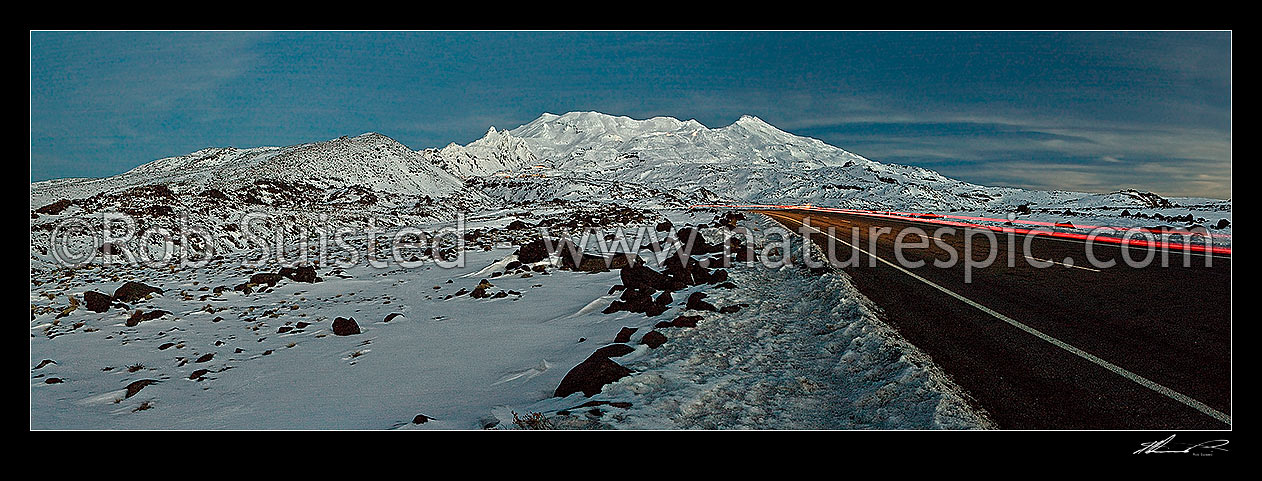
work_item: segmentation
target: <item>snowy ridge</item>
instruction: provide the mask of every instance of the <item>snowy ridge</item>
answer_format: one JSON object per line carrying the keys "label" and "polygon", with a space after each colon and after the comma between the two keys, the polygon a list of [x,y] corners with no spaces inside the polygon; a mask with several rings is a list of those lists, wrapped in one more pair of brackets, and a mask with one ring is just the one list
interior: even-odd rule
{"label": "snowy ridge", "polygon": [[441,197],[459,191],[464,185],[458,178],[431,163],[428,158],[381,134],[368,133],[357,136],[285,147],[263,147],[246,149],[226,148],[205,149],[186,155],[155,160],[118,175],[101,179],[61,179],[31,183],[32,203],[37,207],[61,198],[76,199],[151,184],[167,184],[172,190],[192,192],[212,188],[223,190],[246,187],[260,180],[304,183],[323,188],[342,188],[356,185],[380,192]]}
{"label": "snowy ridge", "polygon": [[[538,178],[571,179],[575,184],[596,180],[643,187],[658,192],[679,192],[681,198],[693,201],[733,201],[759,203],[803,203],[852,208],[1010,212],[1022,204],[1057,209],[1083,209],[1103,207],[1153,207],[1153,194],[1123,191],[1109,194],[1093,194],[981,186],[949,178],[925,168],[879,163],[815,139],[789,134],[753,116],[745,116],[725,127],[709,128],[697,121],[662,117],[640,120],[591,112],[573,112],[562,115],[546,114],[509,132],[491,129],[485,137],[464,147],[453,145],[439,151],[426,151],[437,164],[461,176],[478,175],[520,179],[514,187],[533,193],[521,197],[555,197],[571,199],[564,180],[543,182]],[[1230,211],[1229,202],[1210,199],[1175,199],[1174,205],[1211,206],[1211,210]],[[511,188],[503,187],[495,197],[512,199]],[[641,199],[650,202],[654,195],[647,190]]]}

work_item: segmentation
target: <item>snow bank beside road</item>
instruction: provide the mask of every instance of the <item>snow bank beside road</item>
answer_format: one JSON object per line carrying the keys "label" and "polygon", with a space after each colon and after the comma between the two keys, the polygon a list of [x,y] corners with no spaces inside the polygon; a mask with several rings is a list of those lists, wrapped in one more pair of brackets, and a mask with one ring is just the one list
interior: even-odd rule
{"label": "snow bank beside road", "polygon": [[[970,405],[964,393],[927,357],[881,321],[843,272],[816,274],[795,265],[775,269],[753,264],[728,269],[736,290],[708,289],[708,300],[720,305],[745,303],[751,306],[736,313],[687,312],[704,316],[695,328],[662,328],[670,340],[655,350],[617,359],[636,373],[608,386],[592,400],[632,404],[629,409],[598,406],[575,409],[556,399],[532,406],[532,410],[565,409],[571,414],[552,418],[558,427],[588,427],[650,429],[957,429],[995,428],[985,413]],[[793,239],[794,251],[800,253],[800,239]]]}

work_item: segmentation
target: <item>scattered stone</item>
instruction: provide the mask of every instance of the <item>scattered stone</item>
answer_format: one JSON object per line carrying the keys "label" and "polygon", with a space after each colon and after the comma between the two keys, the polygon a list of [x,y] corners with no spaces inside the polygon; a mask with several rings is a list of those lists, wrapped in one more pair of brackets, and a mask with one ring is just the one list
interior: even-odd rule
{"label": "scattered stone", "polygon": [[107,311],[111,305],[112,299],[109,295],[95,291],[87,291],[83,293],[84,301],[87,309],[99,313]]}
{"label": "scattered stone", "polygon": [[210,372],[208,369],[199,369],[192,372],[188,378],[188,379],[193,380],[200,380],[204,376]]}
{"label": "scattered stone", "polygon": [[604,346],[596,350],[589,358],[607,358],[620,357],[635,351],[634,348],[621,343],[617,343]]}
{"label": "scattered stone", "polygon": [[347,318],[337,317],[334,321],[332,327],[334,334],[340,336],[355,335],[361,333],[359,326],[353,318]]}
{"label": "scattered stone", "polygon": [[431,418],[422,414],[417,414],[412,421],[413,424],[423,424],[429,421]]}
{"label": "scattered stone", "polygon": [[655,349],[665,343],[667,340],[666,336],[655,330],[645,334],[639,343],[647,345],[651,348]]}
{"label": "scattered stone", "polygon": [[128,281],[118,288],[112,296],[112,299],[126,303],[132,303],[144,298],[152,293],[162,294],[163,290],[155,287],[149,286],[139,282],[132,281]]}
{"label": "scattered stone", "polygon": [[207,362],[213,359],[214,355],[214,353],[209,353],[200,357],[195,361],[193,362],[198,363],[200,363]]}
{"label": "scattered stone", "polygon": [[702,318],[701,316],[693,315],[681,315],[669,323],[673,327],[690,328],[694,328]]}
{"label": "scattered stone", "polygon": [[42,368],[49,364],[56,364],[56,362],[50,359],[44,359],[36,366],[33,369],[37,370]]}
{"label": "scattered stone", "polygon": [[642,264],[625,267],[620,272],[621,283],[628,289],[648,289],[665,291],[671,290],[672,284],[670,278],[649,268]]}
{"label": "scattered stone", "polygon": [[563,379],[554,393],[554,397],[565,397],[576,392],[580,392],[589,397],[599,393],[605,385],[616,381],[632,373],[631,370],[605,357],[598,357],[593,355],[569,371]]}
{"label": "scattered stone", "polygon": [[133,396],[146,386],[160,382],[152,379],[144,379],[142,380],[138,380],[131,383],[126,386],[126,391],[125,398],[129,398]]}
{"label": "scattered stone", "polygon": [[37,213],[42,214],[55,215],[60,213],[71,205],[71,201],[68,199],[61,199],[50,204],[40,207],[36,211]]}
{"label": "scattered stone", "polygon": [[259,285],[265,284],[273,288],[284,276],[278,273],[256,273],[250,277],[248,284]]}
{"label": "scattered stone", "polygon": [[703,310],[717,312],[718,309],[713,305],[703,300],[701,300],[708,296],[702,292],[695,292],[690,295],[686,302],[685,310]]}
{"label": "scattered stone", "polygon": [[629,342],[631,335],[635,333],[639,329],[628,327],[623,327],[615,337],[614,340],[615,343],[622,343]]}
{"label": "scattered stone", "polygon": [[314,266],[301,266],[296,268],[285,267],[280,270],[278,275],[286,277],[297,282],[312,283],[323,281],[318,277]]}
{"label": "scattered stone", "polygon": [[385,321],[382,321],[387,323],[396,318],[404,315],[401,313],[392,313],[388,315],[387,315],[384,320]]}
{"label": "scattered stone", "polygon": [[171,313],[164,310],[155,310],[145,313],[141,310],[136,310],[129,319],[125,322],[125,326],[129,327],[133,327],[137,325],[141,322],[152,320]]}

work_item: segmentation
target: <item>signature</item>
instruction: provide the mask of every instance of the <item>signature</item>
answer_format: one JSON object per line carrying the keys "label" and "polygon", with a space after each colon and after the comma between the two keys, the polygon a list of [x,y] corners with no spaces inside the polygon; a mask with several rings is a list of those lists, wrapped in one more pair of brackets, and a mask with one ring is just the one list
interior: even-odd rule
{"label": "signature", "polygon": [[1132,454],[1187,454],[1204,456],[1211,455],[1216,451],[1226,452],[1225,446],[1230,442],[1227,440],[1216,440],[1206,441],[1195,444],[1180,444],[1172,443],[1176,435],[1173,434],[1163,440],[1144,443],[1141,443],[1142,448]]}

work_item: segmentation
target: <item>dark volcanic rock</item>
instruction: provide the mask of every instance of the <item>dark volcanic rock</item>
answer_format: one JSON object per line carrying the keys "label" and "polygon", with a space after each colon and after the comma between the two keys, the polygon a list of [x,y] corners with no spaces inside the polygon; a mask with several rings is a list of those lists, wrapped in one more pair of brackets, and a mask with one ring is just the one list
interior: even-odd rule
{"label": "dark volcanic rock", "polygon": [[695,292],[687,299],[685,308],[688,310],[696,310],[717,311],[718,309],[713,305],[703,300],[707,295],[701,292]]}
{"label": "dark volcanic rock", "polygon": [[670,323],[672,327],[691,328],[696,327],[697,323],[702,319],[701,316],[693,315],[680,315],[672,321]]}
{"label": "dark volcanic rock", "polygon": [[588,397],[598,394],[602,390],[604,385],[614,382],[632,373],[631,370],[605,357],[592,356],[569,371],[563,379],[554,393],[554,397],[564,397],[577,392],[581,392]]}
{"label": "dark volcanic rock", "polygon": [[644,335],[640,342],[654,349],[664,344],[667,340],[666,336],[655,330]]}
{"label": "dark volcanic rock", "polygon": [[622,343],[629,342],[631,335],[635,333],[639,329],[628,327],[623,327],[615,337],[614,342],[617,343]]}
{"label": "dark volcanic rock", "polygon": [[608,267],[612,270],[620,270],[633,265],[643,264],[642,260],[638,255],[630,254],[617,254],[612,256]]}
{"label": "dark volcanic rock", "polygon": [[422,414],[417,414],[412,421],[413,424],[423,424],[429,421],[431,418]]}
{"label": "dark volcanic rock", "polygon": [[718,244],[712,245],[707,243],[699,230],[690,227],[686,227],[676,232],[676,238],[680,243],[680,249],[684,255],[689,256],[699,254],[706,254],[722,252],[724,247]]}
{"label": "dark volcanic rock", "polygon": [[139,282],[131,281],[125,283],[116,290],[112,296],[112,299],[126,303],[131,303],[144,298],[151,293],[156,293],[161,294],[163,290],[155,287],[149,286]]}
{"label": "dark volcanic rock", "polygon": [[293,268],[287,267],[280,270],[279,275],[286,277],[297,282],[311,283],[320,282],[323,280],[318,277],[314,266],[299,266],[301,267]]}
{"label": "dark volcanic rock", "polygon": [[621,283],[629,289],[650,289],[664,291],[669,290],[671,286],[670,279],[666,276],[651,269],[641,264],[625,267],[620,272]]}
{"label": "dark volcanic rock", "polygon": [[635,351],[634,348],[621,343],[615,343],[600,348],[590,355],[588,359],[599,358],[607,358],[620,357]]}
{"label": "dark volcanic rock", "polygon": [[62,199],[36,209],[36,213],[54,215],[59,214],[71,205],[71,201],[67,199]]}
{"label": "dark volcanic rock", "polygon": [[584,272],[605,272],[610,270],[611,259],[606,257],[588,254],[583,254],[580,261],[577,265],[566,265],[565,261],[566,257],[563,257],[562,266],[564,268],[568,267],[574,270]]}
{"label": "dark volcanic rock", "polygon": [[274,287],[284,276],[278,273],[256,273],[249,278],[249,283],[259,285],[266,284],[270,287]]}
{"label": "dark volcanic rock", "polygon": [[353,318],[347,318],[337,317],[332,324],[332,329],[334,334],[340,336],[355,335],[361,333],[359,326]]}
{"label": "dark volcanic rock", "polygon": [[98,313],[107,311],[109,309],[112,299],[109,295],[95,291],[87,291],[83,293],[84,301],[87,309]]}
{"label": "dark volcanic rock", "polygon": [[126,391],[125,398],[129,398],[133,396],[146,386],[160,382],[152,379],[144,379],[142,380],[135,381],[126,386]]}
{"label": "dark volcanic rock", "polygon": [[140,310],[136,310],[129,319],[125,322],[125,326],[129,327],[133,327],[142,322],[156,319],[164,315],[170,314],[170,312],[162,310],[156,310],[145,313]]}
{"label": "dark volcanic rock", "polygon": [[522,263],[533,263],[541,261],[547,258],[548,254],[544,239],[538,239],[521,246],[517,252],[518,258]]}
{"label": "dark volcanic rock", "polygon": [[[568,239],[544,239],[540,238],[521,246],[517,252],[518,259],[523,263],[528,264],[538,262],[546,259],[549,254],[557,253],[561,258],[564,266],[567,257],[571,254],[579,252],[579,248]],[[571,257],[568,264],[573,268],[574,262]]]}
{"label": "dark volcanic rock", "polygon": [[623,291],[620,300],[613,301],[610,306],[602,312],[607,314],[622,311],[644,313],[650,317],[655,316],[660,314],[669,308],[669,304],[663,304],[654,302],[651,289],[628,289]]}

